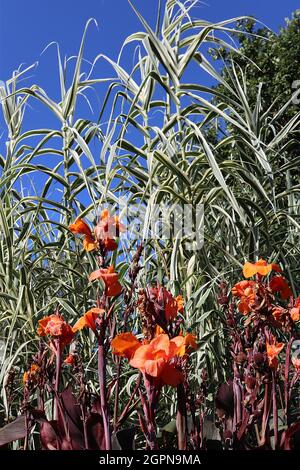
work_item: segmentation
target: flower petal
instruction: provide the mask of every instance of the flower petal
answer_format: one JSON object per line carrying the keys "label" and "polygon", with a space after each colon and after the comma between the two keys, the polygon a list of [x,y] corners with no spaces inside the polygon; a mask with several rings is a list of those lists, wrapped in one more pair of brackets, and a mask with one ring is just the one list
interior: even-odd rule
{"label": "flower petal", "polygon": [[113,354],[123,357],[127,357],[129,360],[133,355],[134,353],[141,345],[140,341],[130,332],[126,332],[118,335],[112,340],[111,345]]}
{"label": "flower petal", "polygon": [[160,335],[154,338],[150,343],[150,345],[153,351],[157,352],[156,353],[160,351],[166,355],[170,354],[169,353],[170,347],[170,340],[167,334],[160,334]]}
{"label": "flower petal", "polygon": [[164,358],[160,358],[158,359],[149,359],[145,361],[144,368],[145,373],[153,377],[159,377],[161,374],[166,364],[166,360]]}
{"label": "flower petal", "polygon": [[83,241],[83,246],[85,250],[89,252],[95,250],[97,247],[97,243],[92,236],[86,235]]}
{"label": "flower petal", "polygon": [[243,267],[243,273],[244,277],[248,278],[251,277],[257,273],[257,267],[253,264],[249,262],[246,262]]}
{"label": "flower petal", "polygon": [[86,320],[84,316],[82,316],[75,324],[72,328],[72,330],[74,333],[82,329],[87,326],[86,324]]}
{"label": "flower petal", "polygon": [[84,234],[84,235],[92,237],[92,233],[90,227],[85,223],[83,219],[79,218],[74,222],[74,223],[69,226],[69,229],[72,233],[77,234]]}
{"label": "flower petal", "polygon": [[152,355],[151,354],[151,346],[149,345],[141,345],[135,352],[133,356],[130,361],[130,365],[135,368],[139,368],[143,373],[145,369],[145,362],[150,359],[151,359]]}

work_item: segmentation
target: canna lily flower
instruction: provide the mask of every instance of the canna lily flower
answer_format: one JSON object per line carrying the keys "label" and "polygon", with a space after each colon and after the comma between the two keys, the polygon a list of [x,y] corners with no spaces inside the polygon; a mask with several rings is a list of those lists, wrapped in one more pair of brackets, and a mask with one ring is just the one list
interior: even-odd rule
{"label": "canna lily flower", "polygon": [[113,354],[121,357],[125,357],[130,360],[135,351],[141,346],[141,342],[130,332],[126,332],[118,335],[112,340],[111,345]]}
{"label": "canna lily flower", "polygon": [[72,233],[76,234],[80,234],[84,235],[83,245],[86,251],[92,251],[96,249],[97,249],[97,242],[94,237],[90,228],[84,221],[83,219],[79,218],[74,222],[74,223],[69,226],[69,229]]}
{"label": "canna lily flower", "polygon": [[254,263],[246,262],[243,267],[243,274],[245,278],[248,278],[253,276],[257,274],[264,276],[271,272],[272,270],[276,272],[280,272],[282,271],[280,267],[276,264],[275,263],[267,264],[266,260],[261,259],[260,260]]}
{"label": "canna lily flower", "polygon": [[240,301],[238,305],[239,312],[246,315],[250,312],[253,305],[255,301],[256,293],[256,285],[255,281],[244,280],[236,284],[232,289],[232,294],[235,296],[240,298]]}
{"label": "canna lily flower", "polygon": [[55,314],[46,317],[38,321],[39,325],[37,332],[39,336],[49,336],[53,339],[60,340],[62,348],[63,347],[71,343],[74,335],[72,329],[69,324],[66,323],[62,316]]}
{"label": "canna lily flower", "polygon": [[74,223],[69,226],[70,231],[75,234],[80,234],[84,235],[83,245],[86,251],[91,251],[103,248],[107,251],[113,251],[118,248],[114,237],[118,237],[120,233],[125,231],[125,226],[120,223],[118,216],[114,217],[111,216],[106,208],[101,214],[99,222],[94,229],[94,233],[93,234],[89,226],[85,223],[83,219],[78,218]]}
{"label": "canna lily flower", "polygon": [[292,363],[297,373],[298,372],[299,374],[300,370],[300,358],[292,357]]}
{"label": "canna lily flower", "polygon": [[120,232],[124,232],[126,229],[124,225],[120,221],[118,216],[112,217],[109,212],[108,209],[104,209],[101,213],[99,222],[95,228],[95,235],[98,240],[108,238],[119,237]]}
{"label": "canna lily flower", "polygon": [[269,284],[270,287],[273,292],[279,292],[282,299],[288,299],[292,294],[292,292],[285,278],[281,276],[274,276],[271,280]]}
{"label": "canna lily flower", "polygon": [[182,382],[183,378],[182,373],[171,362],[179,353],[185,342],[184,338],[180,336],[170,339],[167,334],[161,334],[152,340],[151,340],[149,344],[142,345],[136,349],[130,361],[130,365],[135,368],[137,368],[144,373],[156,378],[160,378],[163,383],[168,385],[175,386]]}
{"label": "canna lily flower", "polygon": [[105,292],[108,297],[116,296],[120,294],[122,290],[122,287],[118,279],[118,273],[114,272],[114,268],[115,267],[111,266],[107,268],[102,268],[95,271],[91,273],[89,277],[89,281],[100,279],[104,282],[105,286]]}
{"label": "canna lily flower", "polygon": [[34,364],[32,364],[29,370],[25,372],[24,371],[23,380],[23,384],[25,385],[29,383],[29,381],[34,382],[36,382],[37,376],[39,369],[40,369],[38,365]]}
{"label": "canna lily flower", "polygon": [[232,288],[232,293],[233,295],[238,297],[241,298],[248,294],[249,293],[248,289],[249,289],[253,290],[256,286],[256,282],[254,281],[253,281],[244,280],[239,282]]}
{"label": "canna lily flower", "polygon": [[300,317],[300,295],[295,301],[294,307],[290,310],[290,315],[293,321],[295,322],[299,321]]}
{"label": "canna lily flower", "polygon": [[191,350],[196,350],[198,347],[196,340],[196,335],[192,334],[193,333],[188,333],[187,335],[182,338],[184,338],[184,342],[180,349],[178,353],[178,356],[183,356]]}
{"label": "canna lily flower", "polygon": [[278,356],[284,347],[284,343],[276,343],[276,340],[274,340],[274,343],[270,344],[267,340],[266,344],[266,348],[269,366],[273,369],[277,369],[279,363]]}
{"label": "canna lily flower", "polygon": [[91,329],[95,334],[97,331],[96,321],[99,316],[104,314],[106,310],[99,308],[92,308],[83,315],[75,324],[72,328],[72,330],[74,333],[86,327]]}

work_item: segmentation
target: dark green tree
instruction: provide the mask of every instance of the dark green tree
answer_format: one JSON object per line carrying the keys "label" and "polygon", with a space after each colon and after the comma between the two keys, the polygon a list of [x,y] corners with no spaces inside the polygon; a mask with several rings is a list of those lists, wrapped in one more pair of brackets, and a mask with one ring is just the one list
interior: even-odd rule
{"label": "dark green tree", "polygon": [[[235,82],[234,73],[241,79],[241,71],[243,71],[243,78],[248,102],[252,110],[256,107],[258,93],[261,93],[261,107],[265,112],[271,107],[271,115],[274,115],[286,105],[286,106],[277,125],[282,126],[292,117],[300,111],[299,103],[300,99],[300,9],[293,13],[292,19],[286,19],[286,23],[277,34],[265,27],[259,27],[257,22],[253,19],[244,20],[237,23],[237,32],[232,35],[234,40],[238,43],[240,55],[224,49],[216,51],[212,49],[211,52],[216,60],[222,60],[224,64],[221,73],[226,80]],[[217,90],[228,96],[228,89],[221,84],[217,86]],[[294,99],[291,100],[294,93]]]}

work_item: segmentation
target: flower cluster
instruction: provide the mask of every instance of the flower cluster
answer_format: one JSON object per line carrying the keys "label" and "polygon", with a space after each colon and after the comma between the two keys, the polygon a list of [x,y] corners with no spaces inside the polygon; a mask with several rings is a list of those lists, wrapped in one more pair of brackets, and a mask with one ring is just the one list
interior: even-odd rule
{"label": "flower cluster", "polygon": [[[293,401],[296,397],[297,385],[300,378],[300,359],[292,353],[292,346],[299,337],[299,317],[300,297],[294,299],[292,291],[280,267],[276,264],[261,259],[254,263],[246,262],[243,268],[244,279],[235,284],[232,289],[233,300],[230,304],[226,291],[226,286],[223,282],[220,298],[220,304],[224,310],[229,334],[228,338],[232,373],[228,383],[221,386],[217,395],[216,400],[224,443],[234,448],[286,449],[291,448],[293,436],[297,430],[299,415],[292,411],[297,424],[293,424],[291,420]],[[227,408],[228,396],[235,406]],[[279,431],[279,412],[283,425]]]}
{"label": "flower cluster", "polygon": [[[82,338],[77,333],[88,328],[97,344],[97,369],[99,388],[97,413],[101,413],[102,439],[98,444],[102,449],[111,450],[112,423],[110,397],[114,392],[114,426],[115,432],[122,423],[124,412],[132,407],[135,393],[142,409],[137,409],[141,429],[145,436],[148,448],[154,449],[158,446],[156,434],[155,416],[163,386],[177,387],[180,400],[178,411],[181,424],[178,429],[179,442],[187,442],[187,431],[182,425],[186,418],[182,414],[182,410],[187,408],[187,396],[189,392],[188,371],[190,355],[197,347],[196,336],[185,328],[185,306],[182,294],[175,296],[162,284],[148,285],[144,288],[137,289],[137,281],[140,268],[139,263],[142,252],[141,246],[137,247],[131,266],[128,270],[128,280],[123,287],[120,282],[118,273],[111,262],[110,253],[117,249],[117,239],[120,233],[126,229],[117,217],[112,217],[107,210],[103,210],[93,231],[80,217],[69,228],[72,233],[83,235],[83,247],[93,256],[98,268],[89,275],[87,281],[91,282],[100,281],[94,306],[89,309],[71,325],[66,322],[59,309],[38,321],[37,334],[46,340],[40,353],[24,374],[25,400],[29,399],[30,391],[37,390],[43,404],[45,389],[53,390],[54,410],[54,421],[56,425],[56,448],[77,448],[75,443],[70,441],[64,430],[58,428],[65,419],[62,412],[64,406],[63,395],[66,391],[60,392],[63,374],[75,370],[76,384],[80,391],[79,401],[83,415],[80,420],[84,423],[90,419],[90,411],[93,407],[81,364],[82,359],[78,351]],[[118,398],[120,384],[123,380],[122,367],[128,368],[127,363],[134,369],[138,370],[140,379],[134,392],[124,409],[118,410]],[[107,383],[107,361],[110,354],[110,363],[116,364],[114,387]],[[133,334],[130,324],[133,318],[138,319],[140,333]],[[45,448],[53,445],[51,439],[55,431],[51,430],[51,436],[44,436]],[[83,434],[85,449],[91,445],[87,440],[88,429]],[[58,436],[64,435],[62,442]],[[43,428],[49,428],[49,422]],[[71,349],[66,353],[67,346]]]}
{"label": "flower cluster", "polygon": [[[239,281],[232,289],[232,294],[239,299],[238,308],[239,312],[248,317],[247,322],[258,320],[260,318],[264,318],[269,324],[277,326],[284,326],[289,329],[293,323],[299,320],[299,313],[300,297],[293,301],[292,292],[285,277],[281,274],[282,270],[277,264],[273,263],[268,264],[265,260],[261,259],[254,263],[246,262],[243,268],[243,273],[246,280]],[[289,300],[289,305],[284,305],[279,304],[276,297],[278,294],[283,301]],[[264,279],[268,274],[276,273],[265,284]],[[254,276],[255,280],[247,279]]]}

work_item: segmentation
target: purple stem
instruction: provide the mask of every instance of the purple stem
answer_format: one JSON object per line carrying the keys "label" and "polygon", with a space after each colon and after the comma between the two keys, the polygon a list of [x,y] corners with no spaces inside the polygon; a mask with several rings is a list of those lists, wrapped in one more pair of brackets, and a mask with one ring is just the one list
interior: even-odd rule
{"label": "purple stem", "polygon": [[151,451],[152,450],[158,449],[156,433],[155,417],[155,413],[159,392],[157,389],[157,385],[152,383],[148,378],[146,374],[143,374],[146,391],[147,395],[148,403],[143,399],[141,393],[141,398],[143,405],[144,410],[147,424],[148,434],[148,440]]}
{"label": "purple stem", "polygon": [[182,383],[177,386],[177,391],[178,409],[177,413],[176,422],[178,437],[178,450],[186,450],[187,446],[187,417],[186,402],[186,398],[184,388]]}
{"label": "purple stem", "polygon": [[105,450],[111,450],[111,439],[109,425],[109,421],[108,406],[106,392],[106,369],[104,347],[104,333],[105,329],[102,324],[100,330],[98,337],[98,372],[100,392],[100,398],[102,415],[104,431],[105,441]]}
{"label": "purple stem", "polygon": [[284,375],[284,387],[285,407],[285,412],[286,420],[288,423],[288,418],[289,390],[289,378],[290,358],[290,354],[293,341],[293,337],[292,339],[290,339],[287,345],[286,354],[285,366]]}
{"label": "purple stem", "polygon": [[84,440],[85,446],[85,450],[87,450],[89,449],[88,436],[87,424],[86,417],[85,406],[82,405],[80,406],[81,410],[83,425]]}
{"label": "purple stem", "polygon": [[57,421],[59,414],[59,399],[58,394],[59,390],[60,378],[62,362],[62,356],[61,343],[59,339],[55,341],[56,351],[56,371],[55,386],[54,391],[55,389],[55,418]]}
{"label": "purple stem", "polygon": [[274,438],[274,447],[275,451],[277,449],[278,441],[278,411],[277,406],[276,387],[275,373],[273,370],[272,375],[272,388],[273,408],[273,418]]}

